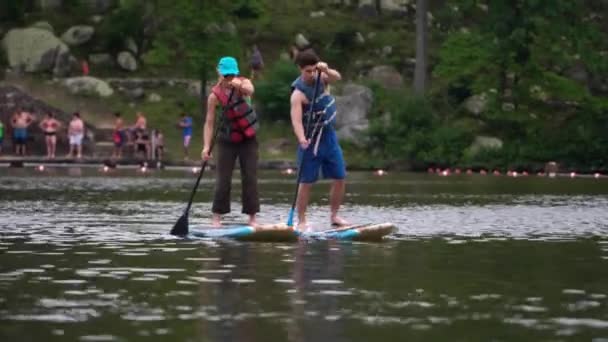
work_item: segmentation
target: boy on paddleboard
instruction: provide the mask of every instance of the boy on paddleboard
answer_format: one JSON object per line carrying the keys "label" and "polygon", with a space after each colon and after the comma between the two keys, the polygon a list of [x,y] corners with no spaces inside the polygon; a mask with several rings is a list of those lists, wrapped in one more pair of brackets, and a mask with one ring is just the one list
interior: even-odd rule
{"label": "boy on paddleboard", "polygon": [[[318,180],[320,168],[325,178],[332,179],[330,194],[330,208],[331,214],[330,221],[333,226],[343,226],[349,224],[337,214],[344,198],[346,171],[342,151],[334,128],[336,112],[335,99],[329,93],[328,88],[330,84],[341,79],[341,75],[337,70],[329,68],[327,64],[321,61],[312,50],[307,50],[297,54],[295,61],[300,71],[300,76],[292,83],[291,106],[291,120],[294,132],[299,145],[297,153],[298,163],[302,169],[300,174],[298,195],[296,201],[299,230],[307,230],[306,211],[310,196],[311,186]],[[316,102],[310,107],[314,97]],[[320,84],[315,84],[318,79]],[[316,77],[320,71],[320,77]]]}

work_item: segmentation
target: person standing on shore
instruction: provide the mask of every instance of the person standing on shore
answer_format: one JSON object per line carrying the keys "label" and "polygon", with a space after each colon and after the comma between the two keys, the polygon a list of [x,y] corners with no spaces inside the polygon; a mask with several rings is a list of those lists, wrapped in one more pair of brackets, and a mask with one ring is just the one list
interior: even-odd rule
{"label": "person standing on shore", "polygon": [[44,119],[40,123],[40,127],[44,134],[47,152],[46,158],[50,159],[54,159],[56,154],[57,132],[61,128],[61,123],[55,118],[53,113],[49,111]]}
{"label": "person standing on shore", "polygon": [[27,151],[26,150],[26,146],[28,138],[28,127],[32,124],[35,119],[33,115],[27,110],[18,108],[11,121],[13,129],[13,135],[16,155],[21,156],[25,156]]}
{"label": "person standing on shore", "polygon": [[189,147],[191,139],[192,133],[193,119],[185,113],[182,113],[180,119],[178,123],[178,127],[182,128],[183,147],[184,155],[184,160],[189,160]]}
{"label": "person standing on shore", "polygon": [[81,113],[75,112],[72,119],[69,124],[68,129],[68,136],[70,147],[68,157],[73,157],[75,153],[77,159],[82,159],[82,146],[84,135],[85,128],[84,123],[79,114]]}

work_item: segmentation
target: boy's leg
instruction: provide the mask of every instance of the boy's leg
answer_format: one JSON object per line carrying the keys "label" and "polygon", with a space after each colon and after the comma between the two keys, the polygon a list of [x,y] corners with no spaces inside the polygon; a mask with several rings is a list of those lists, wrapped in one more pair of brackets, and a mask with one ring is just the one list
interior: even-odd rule
{"label": "boy's leg", "polygon": [[313,183],[299,183],[299,189],[297,198],[296,203],[298,218],[298,229],[303,230],[307,229],[306,212],[310,196],[311,188]]}
{"label": "boy's leg", "polygon": [[330,210],[331,214],[330,221],[333,225],[337,225],[340,226],[348,224],[348,222],[338,216],[338,212],[342,203],[344,197],[345,189],[345,182],[344,178],[339,180],[333,180],[330,191]]}
{"label": "boy's leg", "polygon": [[348,222],[338,216],[338,212],[343,201],[346,182],[345,183],[346,171],[342,151],[339,145],[336,145],[329,149],[327,154],[323,157],[322,169],[324,177],[329,178],[333,180],[330,190],[330,223],[333,225],[337,225],[342,226],[348,224]]}
{"label": "boy's leg", "polygon": [[[320,165],[320,159],[313,156],[312,148],[309,148],[303,152],[304,151],[299,150],[298,155],[298,160],[299,164],[302,168],[298,193],[296,204],[298,216],[298,229],[306,229],[307,222],[306,217],[306,212],[310,197],[312,185],[317,181]],[[304,160],[300,162],[302,157]]]}

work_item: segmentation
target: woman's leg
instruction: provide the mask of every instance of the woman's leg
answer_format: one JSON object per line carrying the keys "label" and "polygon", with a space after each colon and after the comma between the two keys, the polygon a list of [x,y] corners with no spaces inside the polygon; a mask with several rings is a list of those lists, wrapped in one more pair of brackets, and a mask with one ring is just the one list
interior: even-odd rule
{"label": "woman's leg", "polygon": [[257,180],[258,158],[258,143],[256,139],[251,139],[242,143],[239,149],[239,158],[242,186],[242,191],[241,195],[242,205],[242,212],[249,215],[250,224],[255,224],[255,216],[260,210]]}
{"label": "woman's leg", "polygon": [[219,142],[217,146],[217,154],[216,177],[215,192],[212,209],[214,216],[214,225],[219,225],[219,215],[225,214],[230,212],[230,198],[232,174],[233,172],[237,155],[235,144]]}
{"label": "woman's leg", "polygon": [[50,153],[51,152],[50,158],[54,159],[56,155],[56,150],[57,138],[56,134],[55,134],[50,137],[51,147]]}

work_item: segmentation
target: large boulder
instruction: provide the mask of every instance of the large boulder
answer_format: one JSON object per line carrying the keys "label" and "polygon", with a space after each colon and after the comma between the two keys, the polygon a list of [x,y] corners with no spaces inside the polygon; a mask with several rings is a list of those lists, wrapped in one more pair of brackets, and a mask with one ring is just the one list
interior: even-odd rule
{"label": "large boulder", "polygon": [[478,115],[485,111],[487,107],[488,103],[487,95],[484,93],[480,94],[471,96],[465,100],[464,105],[465,109],[469,112],[473,114]]}
{"label": "large boulder", "polygon": [[343,88],[341,96],[336,96],[337,113],[336,120],[336,125],[337,133],[340,139],[361,145],[365,143],[360,138],[362,132],[366,131],[369,127],[369,122],[367,117],[373,102],[373,92],[367,87],[352,83],[347,83]]}
{"label": "large boulder", "polygon": [[471,156],[475,155],[482,150],[501,149],[504,143],[499,138],[486,136],[476,136],[473,142],[468,149]]}
{"label": "large boulder", "polygon": [[39,21],[37,22],[36,22],[29,27],[34,28],[36,28],[46,30],[52,33],[54,33],[54,29],[51,24],[45,21]]}
{"label": "large boulder", "polygon": [[138,66],[137,60],[135,58],[130,52],[125,51],[118,53],[117,61],[120,67],[128,71],[133,71],[137,70]]}
{"label": "large boulder", "polygon": [[296,36],[295,41],[295,43],[298,49],[304,49],[309,47],[310,46],[310,42],[307,39],[302,33],[298,33]]}
{"label": "large boulder", "polygon": [[95,30],[92,26],[82,25],[77,25],[79,26],[74,26],[68,29],[60,38],[68,45],[73,46],[81,45],[89,41],[92,37],[95,31]]}
{"label": "large boulder", "polygon": [[28,72],[39,72],[52,71],[57,76],[66,76],[71,71],[75,60],[66,44],[59,39],[51,32],[45,29],[33,28],[26,28],[24,29],[15,29],[11,30],[7,33],[2,41],[2,46],[6,53],[7,59],[10,67]]}
{"label": "large boulder", "polygon": [[393,88],[391,89],[399,88],[403,86],[403,78],[399,71],[392,66],[384,65],[380,65],[374,67],[369,71],[368,76],[369,79],[380,84],[382,86],[386,88]]}
{"label": "large boulder", "polygon": [[375,5],[375,0],[359,0],[358,5],[358,9],[357,11],[360,16],[365,18],[369,18],[374,17],[378,15],[378,13],[377,9]]}
{"label": "large boulder", "polygon": [[408,9],[407,7],[413,0],[380,0],[380,8],[382,12],[403,13],[407,13]]}
{"label": "large boulder", "polygon": [[78,77],[68,78],[63,80],[63,84],[69,91],[71,93],[75,95],[93,96],[104,97],[108,97],[112,95],[114,91],[109,84],[102,80],[92,77],[87,76]]}

